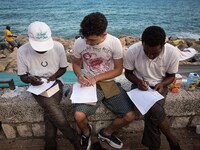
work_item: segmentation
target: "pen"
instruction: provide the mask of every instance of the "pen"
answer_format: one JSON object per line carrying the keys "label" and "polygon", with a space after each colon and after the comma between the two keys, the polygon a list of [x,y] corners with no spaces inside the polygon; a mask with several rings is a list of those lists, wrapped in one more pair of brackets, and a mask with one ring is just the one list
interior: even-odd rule
{"label": "pen", "polygon": [[29,76],[32,75],[28,72],[25,73]]}
{"label": "pen", "polygon": [[26,72],[27,76],[30,77],[34,78],[36,81],[40,81],[40,79],[34,76],[33,76],[28,72]]}
{"label": "pen", "polygon": [[146,81],[145,80],[143,76],[142,77],[143,82],[144,80],[145,86],[148,86]]}

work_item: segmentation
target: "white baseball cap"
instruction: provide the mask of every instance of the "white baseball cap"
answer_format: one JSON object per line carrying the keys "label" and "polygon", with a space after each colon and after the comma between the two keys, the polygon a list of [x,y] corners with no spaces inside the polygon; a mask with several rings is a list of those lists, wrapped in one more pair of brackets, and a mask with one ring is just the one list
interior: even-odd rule
{"label": "white baseball cap", "polygon": [[46,23],[37,21],[32,23],[31,23],[28,28],[28,31],[29,41],[33,49],[40,52],[45,51],[47,51],[53,48],[54,44],[53,40],[51,36],[51,32],[50,28]]}

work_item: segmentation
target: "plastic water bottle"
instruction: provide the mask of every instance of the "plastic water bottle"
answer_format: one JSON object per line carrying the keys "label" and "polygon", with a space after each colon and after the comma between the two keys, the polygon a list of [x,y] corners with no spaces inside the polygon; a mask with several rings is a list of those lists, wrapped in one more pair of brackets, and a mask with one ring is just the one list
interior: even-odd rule
{"label": "plastic water bottle", "polygon": [[195,87],[196,87],[199,76],[197,73],[190,73],[187,79],[186,88],[186,90],[190,91],[194,91]]}

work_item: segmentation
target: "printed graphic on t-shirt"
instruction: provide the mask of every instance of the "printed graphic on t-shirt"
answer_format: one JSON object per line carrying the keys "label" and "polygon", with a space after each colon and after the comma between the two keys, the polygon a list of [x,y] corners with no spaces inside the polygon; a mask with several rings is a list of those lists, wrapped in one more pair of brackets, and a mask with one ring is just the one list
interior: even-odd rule
{"label": "printed graphic on t-shirt", "polygon": [[83,56],[83,61],[84,61],[88,71],[91,72],[93,72],[93,74],[98,74],[103,73],[109,71],[111,66],[110,64],[111,62],[110,63],[111,57],[111,50],[104,48],[106,47],[101,48],[97,49],[99,48],[90,47],[86,47],[86,51],[85,49],[82,56]]}
{"label": "printed graphic on t-shirt", "polygon": [[41,64],[41,66],[46,67],[48,66],[48,62],[46,61],[42,61]]}

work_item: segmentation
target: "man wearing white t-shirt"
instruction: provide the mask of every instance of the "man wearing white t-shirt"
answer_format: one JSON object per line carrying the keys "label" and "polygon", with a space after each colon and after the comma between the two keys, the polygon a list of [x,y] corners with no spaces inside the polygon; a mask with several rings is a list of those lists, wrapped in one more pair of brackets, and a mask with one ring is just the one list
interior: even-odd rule
{"label": "man wearing white t-shirt", "polygon": [[29,24],[28,30],[29,42],[20,47],[17,53],[18,74],[23,82],[31,84],[33,86],[41,85],[43,82],[42,77],[50,81],[56,81],[59,86],[59,91],[50,97],[46,97],[41,95],[37,95],[33,94],[34,98],[38,103],[44,110],[45,134],[45,150],[57,150],[57,145],[56,141],[57,129],[59,129],[63,133],[64,137],[68,139],[74,146],[75,150],[82,150],[78,136],[74,129],[71,128],[69,124],[65,118],[64,114],[60,106],[60,103],[62,99],[63,91],[63,85],[59,78],[66,72],[67,64],[66,54],[64,48],[62,44],[53,40],[51,36],[51,31],[49,27],[46,23],[37,21]]}
{"label": "man wearing white t-shirt", "polygon": [[[120,86],[115,83],[114,78],[121,75],[123,67],[123,55],[122,46],[119,40],[115,37],[111,35],[106,32],[107,24],[107,19],[102,13],[96,12],[85,16],[80,26],[81,26],[80,33],[81,37],[76,40],[74,47],[73,69],[78,79],[78,82],[83,86],[92,86],[93,84],[97,84],[97,101],[96,105],[82,104],[73,104],[74,108],[74,117],[76,121],[78,126],[82,132],[81,143],[84,149],[85,150],[90,150],[91,142],[91,125],[88,124],[88,116],[92,115],[97,109],[101,102],[111,111],[117,116],[115,120],[110,123],[105,129],[101,129],[97,136],[103,140],[106,140],[112,147],[120,149],[123,145],[122,141],[113,134],[114,132],[128,124],[134,119],[135,115],[133,111],[133,104],[129,98],[126,93]],[[82,72],[82,66],[83,64],[84,74]]]}
{"label": "man wearing white t-shirt", "polygon": [[[165,98],[168,90],[167,86],[174,81],[175,75],[178,71],[179,61],[179,51],[173,46],[164,42],[166,37],[165,31],[161,28],[157,26],[150,26],[143,31],[142,37],[142,41],[134,44],[128,48],[124,61],[125,75],[128,80],[133,83],[132,88],[138,88],[145,91],[150,87],[162,94]],[[151,150],[159,150],[161,141],[160,138],[160,131],[165,135],[168,141],[170,146],[170,150],[179,150],[181,149],[176,138],[172,135],[170,131],[169,126],[164,109],[164,105],[165,99],[162,99],[152,106],[150,110],[146,113],[144,117],[145,125],[143,136],[142,143]]]}

